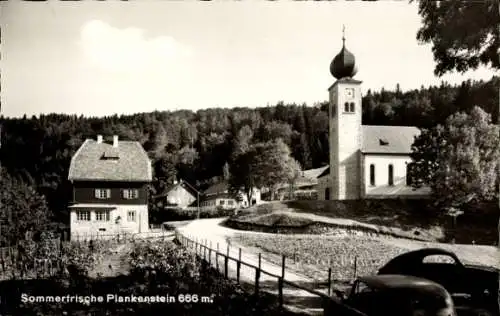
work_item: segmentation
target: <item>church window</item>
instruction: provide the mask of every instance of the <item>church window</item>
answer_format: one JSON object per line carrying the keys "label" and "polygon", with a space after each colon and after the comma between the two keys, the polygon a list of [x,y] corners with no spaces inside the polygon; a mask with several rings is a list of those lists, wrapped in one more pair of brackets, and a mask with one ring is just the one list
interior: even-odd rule
{"label": "church window", "polygon": [[370,184],[371,186],[375,186],[375,166],[376,165],[372,164],[370,166]]}
{"label": "church window", "polygon": [[390,186],[394,185],[394,172],[393,168],[394,169],[392,164],[389,164],[388,171],[388,183]]}
{"label": "church window", "polygon": [[355,103],[353,102],[345,102],[344,107],[344,112],[347,113],[354,113],[355,111]]}

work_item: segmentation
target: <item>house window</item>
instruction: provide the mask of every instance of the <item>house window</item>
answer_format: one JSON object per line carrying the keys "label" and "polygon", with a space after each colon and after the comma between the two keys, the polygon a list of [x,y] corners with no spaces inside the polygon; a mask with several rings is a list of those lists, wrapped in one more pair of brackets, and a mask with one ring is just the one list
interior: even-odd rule
{"label": "house window", "polygon": [[234,201],[233,200],[229,200],[228,203],[229,207],[230,206],[234,205]]}
{"label": "house window", "polygon": [[135,222],[136,220],[136,212],[134,211],[128,211],[127,214],[127,221],[130,222]]}
{"label": "house window", "polygon": [[121,192],[123,193],[123,198],[126,199],[137,199],[139,196],[139,190],[137,189],[125,189]]}
{"label": "house window", "polygon": [[90,211],[77,211],[77,220],[80,221],[90,221]]}
{"label": "house window", "polygon": [[349,103],[347,102],[345,102],[344,107],[344,112],[349,112]]}
{"label": "house window", "polygon": [[95,189],[95,197],[99,199],[109,199],[111,196],[111,190],[109,189]]}
{"label": "house window", "polygon": [[221,200],[219,204],[222,206],[223,205],[225,205],[225,200]]}
{"label": "house window", "polygon": [[95,212],[96,214],[96,221],[110,221],[110,211],[104,210],[100,210]]}
{"label": "house window", "polygon": [[371,186],[375,186],[375,166],[376,165],[372,164],[370,166],[370,184]]}
{"label": "house window", "polygon": [[352,101],[350,104],[349,102],[349,112],[354,113],[355,111],[355,105]]}
{"label": "house window", "polygon": [[394,172],[393,168],[394,169],[392,164],[389,164],[388,169],[388,184],[391,186],[395,185],[394,184]]}

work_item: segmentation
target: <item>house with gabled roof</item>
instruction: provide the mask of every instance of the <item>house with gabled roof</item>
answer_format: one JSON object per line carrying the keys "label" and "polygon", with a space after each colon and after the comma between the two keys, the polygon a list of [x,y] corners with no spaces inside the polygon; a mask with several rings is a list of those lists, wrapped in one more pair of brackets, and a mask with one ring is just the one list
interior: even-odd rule
{"label": "house with gabled roof", "polygon": [[110,143],[104,141],[102,135],[98,135],[96,140],[87,138],[71,159],[68,178],[72,185],[72,200],[69,207],[70,215],[70,229],[72,238],[84,238],[99,235],[110,236],[121,233],[140,233],[149,231],[148,208],[148,186],[152,179],[152,169],[151,162],[146,152],[139,142],[133,141],[122,141],[115,135]]}
{"label": "house with gabled roof", "polygon": [[154,196],[154,200],[162,207],[177,207],[184,208],[189,206],[196,202],[198,195],[198,191],[191,185],[186,181],[182,179],[174,181],[171,185],[169,185],[163,193]]}

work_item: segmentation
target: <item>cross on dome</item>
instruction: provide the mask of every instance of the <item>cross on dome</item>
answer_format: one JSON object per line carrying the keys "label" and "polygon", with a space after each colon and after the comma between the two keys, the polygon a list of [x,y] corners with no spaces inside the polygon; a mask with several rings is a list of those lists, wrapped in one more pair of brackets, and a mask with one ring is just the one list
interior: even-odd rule
{"label": "cross on dome", "polygon": [[348,78],[352,78],[357,72],[357,68],[355,63],[355,59],[354,55],[345,48],[345,24],[342,27],[342,42],[343,42],[341,51],[335,57],[332,61],[330,65],[330,71],[333,76],[337,79]]}

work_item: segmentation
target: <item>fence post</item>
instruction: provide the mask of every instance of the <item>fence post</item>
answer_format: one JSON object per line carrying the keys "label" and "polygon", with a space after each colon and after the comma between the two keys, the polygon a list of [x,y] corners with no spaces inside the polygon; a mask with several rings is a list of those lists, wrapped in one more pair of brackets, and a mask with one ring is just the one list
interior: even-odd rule
{"label": "fence post", "polygon": [[260,269],[258,268],[256,268],[255,275],[255,296],[258,296],[259,294],[259,285],[260,273]]}
{"label": "fence post", "polygon": [[330,297],[331,293],[331,275],[332,271],[331,267],[329,267],[328,274],[328,294]]}
{"label": "fence post", "polygon": [[218,272],[219,263],[218,260],[219,248],[219,244],[217,241],[217,245],[216,260],[216,266]]}
{"label": "fence post", "polygon": [[207,240],[205,239],[203,243],[203,257],[205,261],[206,259],[206,250]]}
{"label": "fence post", "polygon": [[279,277],[278,280],[278,291],[279,307],[282,308],[283,306],[283,277]]}
{"label": "fence post", "polygon": [[261,253],[259,253],[258,256],[258,268],[260,271],[261,267]]}
{"label": "fence post", "polygon": [[286,258],[284,254],[282,256],[282,276],[283,280],[285,276],[285,260]]}
{"label": "fence post", "polygon": [[210,241],[210,246],[208,252],[209,252],[208,256],[209,260],[209,264],[211,268],[211,257],[212,245],[212,241]]}
{"label": "fence post", "polygon": [[354,279],[358,278],[357,277],[357,256],[355,256],[354,261]]}
{"label": "fence post", "polygon": [[228,277],[228,264],[229,256],[227,256],[223,257],[225,258],[224,265],[224,273],[226,280]]}
{"label": "fence post", "polygon": [[240,275],[241,261],[241,248],[239,248],[239,252],[237,264],[237,281],[239,284],[240,279]]}

